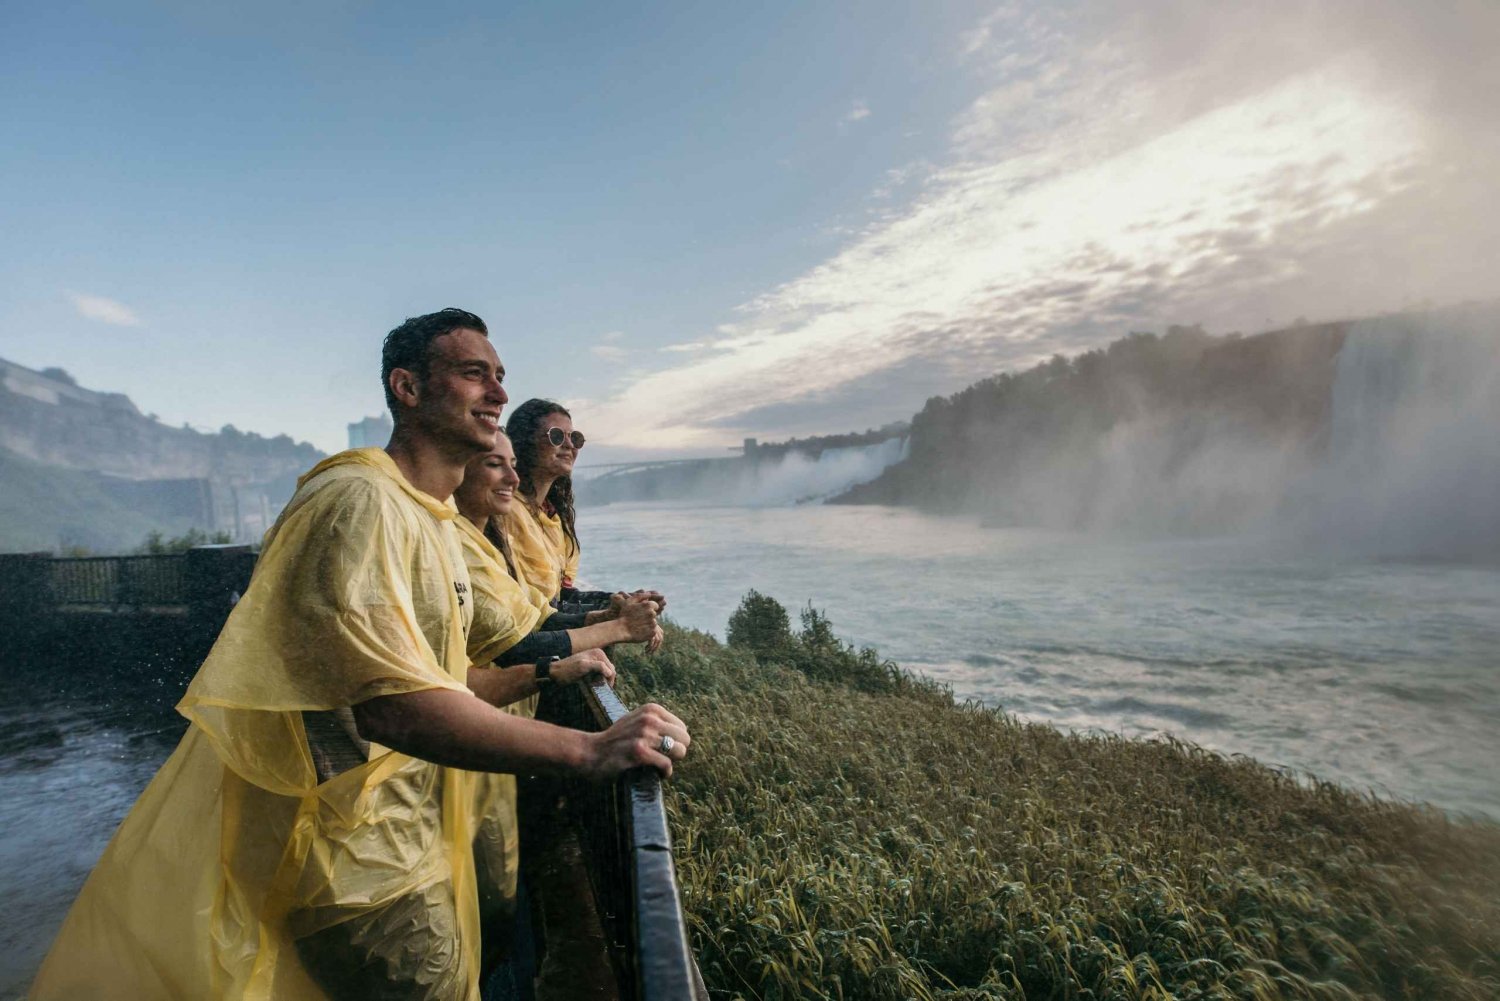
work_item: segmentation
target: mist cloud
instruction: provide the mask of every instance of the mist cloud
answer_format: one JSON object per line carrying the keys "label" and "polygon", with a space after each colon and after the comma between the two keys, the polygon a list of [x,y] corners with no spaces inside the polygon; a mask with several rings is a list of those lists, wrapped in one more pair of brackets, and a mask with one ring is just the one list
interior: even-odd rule
{"label": "mist cloud", "polygon": [[1476,1],[1428,11],[1399,3],[1303,3],[1204,8],[1193,4],[1157,4],[1121,13],[1112,5],[1006,5],[955,42],[954,57],[985,81],[986,91],[951,124],[948,162],[922,168],[918,193],[817,267],[746,304],[715,336],[697,339],[715,350],[683,353],[681,364],[645,375],[609,400],[587,402],[595,422],[676,446],[718,444],[744,433],[834,431],[908,416],[931,392],[952,391],[1000,368],[1026,366],[1053,353],[1094,347],[1133,329],[1159,329],[1174,321],[1247,331],[1290,321],[1378,313],[1419,303],[1492,295],[1500,288],[1500,261],[1490,252],[1499,228],[1488,210],[1500,159],[1500,112],[1480,96],[1500,92],[1500,72],[1487,54],[1500,38],[1500,10]]}

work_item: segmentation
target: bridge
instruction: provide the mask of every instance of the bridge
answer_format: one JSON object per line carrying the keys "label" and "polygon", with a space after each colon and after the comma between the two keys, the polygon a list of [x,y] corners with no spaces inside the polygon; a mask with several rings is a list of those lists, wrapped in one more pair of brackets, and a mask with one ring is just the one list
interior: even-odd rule
{"label": "bridge", "polygon": [[586,479],[596,482],[613,476],[660,468],[690,465],[703,465],[739,461],[731,458],[700,458],[696,459],[647,460],[628,462],[592,464],[584,466],[575,466],[574,475],[595,470],[605,470],[597,475],[591,475]]}

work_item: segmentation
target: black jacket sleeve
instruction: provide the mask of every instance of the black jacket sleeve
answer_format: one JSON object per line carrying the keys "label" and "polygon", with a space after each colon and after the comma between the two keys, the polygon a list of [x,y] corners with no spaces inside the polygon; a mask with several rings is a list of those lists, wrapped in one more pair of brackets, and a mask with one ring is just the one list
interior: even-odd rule
{"label": "black jacket sleeve", "polygon": [[586,625],[586,612],[571,612],[557,611],[547,617],[538,628],[545,631],[551,631],[580,628]]}
{"label": "black jacket sleeve", "polygon": [[507,667],[527,663],[533,663],[544,656],[566,657],[572,654],[571,640],[566,631],[555,630],[533,632],[500,655],[494,662],[503,667]]}
{"label": "black jacket sleeve", "polygon": [[608,609],[613,592],[601,591],[582,591],[566,586],[562,590],[556,603],[559,609],[565,611],[590,611]]}

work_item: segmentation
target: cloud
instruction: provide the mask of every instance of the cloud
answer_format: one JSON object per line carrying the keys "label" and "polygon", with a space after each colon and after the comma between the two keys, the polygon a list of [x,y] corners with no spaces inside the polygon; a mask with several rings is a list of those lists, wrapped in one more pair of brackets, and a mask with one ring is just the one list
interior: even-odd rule
{"label": "cloud", "polygon": [[[1482,205],[1500,159],[1493,108],[1447,99],[1491,70],[1447,65],[1441,55],[1465,33],[1449,15],[1392,14],[1396,29],[1372,28],[1366,5],[1288,2],[1272,17],[1259,5],[1249,21],[1168,3],[1167,14],[1114,13],[1111,5],[1008,4],[959,42],[960,55],[985,82],[984,91],[950,124],[950,155],[942,165],[922,168],[909,201],[852,236],[836,255],[740,307],[716,337],[674,347],[688,356],[596,403],[594,422],[681,447],[717,445],[740,434],[830,432],[907,416],[931,393],[953,391],[999,369],[1023,367],[1059,351],[1082,351],[1129,332],[1183,322],[1248,331],[1292,319],[1381,312],[1421,299],[1492,295],[1500,285],[1500,262],[1483,251],[1500,229]],[[1498,20],[1474,6],[1467,28],[1486,31]]]}
{"label": "cloud", "polygon": [[924,161],[919,161],[902,167],[887,169],[883,179],[871,192],[871,198],[879,200],[891,199],[906,186],[912,182],[932,172],[932,165]]}
{"label": "cloud", "polygon": [[68,295],[78,313],[85,318],[117,326],[139,327],[144,324],[132,309],[119,301],[100,296],[69,291]]}
{"label": "cloud", "polygon": [[607,332],[601,335],[598,343],[589,348],[590,353],[596,357],[608,363],[616,363],[630,356],[631,352],[620,344],[625,336],[623,332],[617,330]]}
{"label": "cloud", "polygon": [[851,124],[870,117],[871,111],[864,100],[860,99],[854,101],[850,110],[846,113],[841,121],[845,124]]}

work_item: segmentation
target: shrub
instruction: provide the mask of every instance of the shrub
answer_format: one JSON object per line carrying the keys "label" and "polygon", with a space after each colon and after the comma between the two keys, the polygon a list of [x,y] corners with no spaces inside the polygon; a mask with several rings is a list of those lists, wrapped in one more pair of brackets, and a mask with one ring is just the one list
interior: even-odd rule
{"label": "shrub", "polygon": [[793,642],[786,610],[774,599],[751,589],[746,595],[741,604],[729,618],[726,636],[729,646],[745,648],[761,658],[769,658],[783,655]]}
{"label": "shrub", "polygon": [[905,693],[949,703],[952,695],[940,684],[911,674],[870,648],[856,648],[838,638],[828,617],[810,605],[801,612],[801,631],[793,635],[786,610],[774,599],[751,589],[728,621],[727,637],[730,647],[750,651],[760,664],[792,668],[815,682],[834,683],[861,691],[876,693]]}

